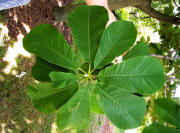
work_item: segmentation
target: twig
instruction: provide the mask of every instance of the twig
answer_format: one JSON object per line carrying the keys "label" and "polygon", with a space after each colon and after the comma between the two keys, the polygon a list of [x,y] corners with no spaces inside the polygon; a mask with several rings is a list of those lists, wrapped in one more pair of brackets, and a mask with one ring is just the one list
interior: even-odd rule
{"label": "twig", "polygon": [[176,2],[177,1],[173,0],[174,4],[179,8],[180,8]]}
{"label": "twig", "polygon": [[165,80],[167,81],[171,81],[180,82],[180,79],[170,77]]}
{"label": "twig", "polygon": [[169,60],[179,60],[180,58],[180,56],[174,57],[165,56],[153,54],[151,54],[151,56],[164,59]]}

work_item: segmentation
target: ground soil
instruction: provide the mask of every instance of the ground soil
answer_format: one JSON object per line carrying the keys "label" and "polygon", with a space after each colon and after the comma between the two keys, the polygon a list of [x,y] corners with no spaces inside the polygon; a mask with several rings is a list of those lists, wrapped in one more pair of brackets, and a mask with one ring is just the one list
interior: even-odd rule
{"label": "ground soil", "polygon": [[[57,5],[57,0],[31,0],[31,3],[25,6],[16,8],[10,9],[5,12],[6,14],[5,18],[9,19],[5,23],[9,31],[8,35],[11,39],[3,42],[4,42],[5,46],[1,47],[0,44],[0,79],[2,78],[5,80],[0,81],[0,132],[4,130],[4,131],[8,133],[8,132],[12,131],[16,133],[50,133],[52,129],[51,128],[52,123],[54,122],[55,116],[54,114],[50,115],[46,115],[41,113],[34,108],[32,101],[27,95],[26,91],[26,87],[27,83],[33,80],[31,74],[31,68],[35,61],[35,57],[27,58],[19,55],[16,59],[17,64],[17,68],[14,68],[18,73],[25,72],[27,73],[20,79],[10,73],[11,74],[4,74],[3,69],[9,64],[2,59],[6,54],[9,46],[12,46],[14,41],[10,40],[15,39],[16,41],[19,34],[20,33],[24,35],[28,33],[27,32],[23,24],[28,25],[31,29],[37,25],[46,23],[53,24],[58,30],[62,32],[68,42],[72,43],[71,35],[69,29],[64,22],[57,22],[53,20],[52,11],[54,6]],[[72,0],[58,0],[62,2],[62,6],[68,5],[72,3]]]}
{"label": "ground soil", "polygon": [[58,5],[58,1],[61,2],[62,2],[62,6],[66,6],[72,4],[72,0],[31,0],[30,4],[29,4],[25,6],[14,8],[7,10],[7,20],[8,18],[7,26],[9,30],[9,31],[8,35],[15,40],[17,40],[17,36],[20,32],[21,33],[24,35],[27,33],[23,24],[25,24],[29,26],[30,28],[31,29],[37,25],[40,24],[53,24],[58,30],[62,32],[66,40],[70,43],[72,43],[72,40],[69,28],[67,27],[65,22],[57,22],[54,20],[53,19],[53,7]]}

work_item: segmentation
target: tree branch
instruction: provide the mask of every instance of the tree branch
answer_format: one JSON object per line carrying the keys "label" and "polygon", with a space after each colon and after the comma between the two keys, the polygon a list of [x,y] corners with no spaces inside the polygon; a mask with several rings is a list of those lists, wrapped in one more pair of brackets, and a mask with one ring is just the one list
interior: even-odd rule
{"label": "tree branch", "polygon": [[[109,8],[112,10],[114,10],[127,7],[129,6],[133,6],[135,7],[137,5],[142,4],[146,2],[145,0],[108,0]],[[83,4],[75,4],[77,5],[72,5],[64,7],[58,7],[58,6],[54,8],[53,13],[53,17],[54,15],[55,20],[60,21],[61,21],[65,22],[69,13],[75,8],[81,5],[85,5]]]}
{"label": "tree branch", "polygon": [[162,14],[158,12],[151,7],[151,2],[148,0],[147,1],[145,4],[138,5],[134,7],[136,7],[143,11],[145,13],[149,15],[149,16],[161,21],[162,21],[173,24],[180,25],[180,18],[174,16],[170,16],[168,15]]}
{"label": "tree branch", "polygon": [[[108,0],[110,10],[114,10],[127,7],[130,6],[136,7],[143,11],[144,12],[151,17],[152,17],[158,20],[173,24],[180,25],[180,18],[174,16],[170,16],[163,14],[160,13],[154,10],[151,6],[151,0]],[[53,13],[55,20],[60,21],[66,21],[66,19],[68,15],[73,9],[82,4],[76,4],[78,5],[74,5],[63,7],[55,7]]]}
{"label": "tree branch", "polygon": [[170,77],[165,80],[167,81],[171,81],[180,82],[180,79]]}
{"label": "tree branch", "polygon": [[174,4],[179,8],[179,7],[175,0],[173,0]]}
{"label": "tree branch", "polygon": [[180,60],[180,56],[176,57],[171,57],[159,55],[151,54],[151,56],[163,59],[170,60]]}

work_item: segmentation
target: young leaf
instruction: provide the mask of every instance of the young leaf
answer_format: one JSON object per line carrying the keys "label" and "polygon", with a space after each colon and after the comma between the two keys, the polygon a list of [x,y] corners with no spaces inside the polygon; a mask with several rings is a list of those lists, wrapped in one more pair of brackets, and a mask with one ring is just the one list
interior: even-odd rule
{"label": "young leaf", "polygon": [[149,126],[144,128],[145,129],[141,132],[144,133],[180,133],[180,130],[174,129],[176,128],[171,128],[160,124],[158,123],[154,123]]}
{"label": "young leaf", "polygon": [[127,21],[121,20],[119,21],[113,22],[113,23],[109,25],[103,34],[101,39],[100,42],[99,48],[95,57],[94,63],[94,67],[99,69],[110,63],[115,57],[119,56],[129,49],[132,46],[136,39],[137,32],[135,27],[133,23]]}
{"label": "young leaf", "polygon": [[158,119],[163,120],[161,121],[167,122],[179,128],[180,128],[180,105],[177,104],[173,101],[167,98],[159,98],[155,100],[154,109],[154,110],[157,115]]}
{"label": "young leaf", "polygon": [[123,60],[125,60],[138,56],[146,56],[150,55],[149,49],[147,45],[148,44],[146,44],[142,42],[141,42],[137,44],[124,55],[126,56],[123,56]]}
{"label": "young leaf", "polygon": [[163,69],[161,62],[154,58],[149,56],[138,56],[125,61],[119,64],[118,64],[108,67],[100,72],[98,75],[100,81],[113,85],[117,86],[121,89],[125,91],[140,93],[140,94],[147,95],[151,94],[163,87],[165,80]]}
{"label": "young leaf", "polygon": [[51,79],[51,81],[55,82],[54,83],[54,87],[57,88],[63,88],[71,84],[73,84],[78,80],[78,76],[75,75],[71,73],[59,72],[51,72],[49,75]]}
{"label": "young leaf", "polygon": [[89,62],[93,62],[99,45],[100,39],[101,36],[105,28],[105,26],[108,20],[108,15],[107,11],[104,7],[98,6],[88,6],[84,5],[76,8],[68,17],[68,23],[71,29],[72,33],[75,43],[79,49],[85,61]]}
{"label": "young leaf", "polygon": [[121,89],[114,87],[110,86],[103,89],[99,89],[98,95],[99,93],[98,99],[103,111],[112,123],[119,128],[124,129],[128,129],[135,128],[141,125],[141,122],[146,111],[146,104],[143,98],[136,96],[128,92],[122,91]]}
{"label": "young leaf", "polygon": [[28,89],[27,91],[29,96],[31,97],[35,107],[41,112],[45,113],[49,113],[54,111],[67,102],[77,90],[78,86],[78,84],[74,84],[65,88],[58,89],[54,88],[52,83],[40,83],[42,84],[33,83],[28,85]]}
{"label": "young leaf", "polygon": [[61,71],[65,72],[69,70],[64,68],[63,68],[50,63],[46,61],[39,57],[36,57],[36,62],[32,68],[31,73],[31,74],[36,80],[41,81],[50,81],[49,73],[53,71]]}
{"label": "young leaf", "polygon": [[23,46],[28,52],[33,53],[47,61],[51,63],[65,68],[74,69],[79,67],[79,64],[77,58],[73,53],[67,43],[64,39],[63,35],[59,32],[56,28],[49,24],[40,24],[31,30],[31,32],[26,35],[23,40]]}
{"label": "young leaf", "polygon": [[82,86],[67,103],[59,109],[57,119],[57,124],[59,129],[62,130],[72,129],[76,129],[80,130],[88,127],[89,126],[90,108],[90,95],[88,90],[89,89],[85,87],[87,86]]}

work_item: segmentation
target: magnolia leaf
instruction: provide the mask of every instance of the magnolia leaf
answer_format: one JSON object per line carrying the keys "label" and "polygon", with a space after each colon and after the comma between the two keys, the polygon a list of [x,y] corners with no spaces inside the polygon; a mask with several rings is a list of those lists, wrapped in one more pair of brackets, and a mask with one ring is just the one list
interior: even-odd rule
{"label": "magnolia leaf", "polygon": [[31,30],[31,32],[26,35],[23,40],[23,46],[28,52],[33,53],[47,61],[51,63],[65,68],[74,69],[79,67],[79,63],[76,56],[73,53],[67,43],[64,39],[63,35],[53,26],[49,24],[40,24]]}
{"label": "magnolia leaf", "polygon": [[145,95],[149,95],[155,92],[161,88],[163,87],[165,80],[163,68],[161,64],[161,62],[154,58],[149,56],[138,56],[125,61],[119,64],[113,65],[108,67],[101,71],[100,72],[98,75],[98,77],[100,80],[101,81],[111,85],[114,85],[121,89],[125,91],[139,93]]}
{"label": "magnolia leaf", "polygon": [[154,109],[154,110],[157,115],[158,119],[163,120],[161,121],[167,122],[179,128],[180,128],[180,105],[179,105],[170,99],[166,98],[159,98],[155,100]]}
{"label": "magnolia leaf", "polygon": [[50,63],[39,57],[36,57],[36,62],[33,66],[31,71],[31,75],[34,76],[32,77],[39,81],[50,81],[49,73],[53,71],[61,71],[66,72],[69,70],[64,68],[63,68]]}
{"label": "magnolia leaf", "polygon": [[74,95],[68,102],[59,109],[57,117],[57,124],[59,129],[62,130],[73,129],[77,129],[79,130],[87,128],[89,126],[90,116],[90,95],[88,90],[89,89],[85,87],[87,86],[82,86]]}
{"label": "magnolia leaf", "polygon": [[122,91],[121,89],[114,87],[110,86],[103,89],[99,89],[98,95],[99,93],[98,100],[100,105],[103,111],[111,122],[116,126],[121,129],[130,129],[135,128],[141,125],[141,122],[143,118],[146,111],[146,105],[145,100],[141,97],[136,96],[128,92]]}
{"label": "magnolia leaf", "polygon": [[98,6],[88,6],[84,5],[76,8],[68,17],[68,23],[71,29],[72,33],[75,43],[80,51],[85,61],[89,62],[93,62],[97,51],[102,33],[104,32],[105,26],[108,20],[108,15],[107,11],[104,7]]}
{"label": "magnolia leaf", "polygon": [[180,130],[174,129],[176,128],[171,128],[160,124],[158,123],[154,123],[149,126],[144,128],[145,129],[141,132],[144,133],[180,133]]}
{"label": "magnolia leaf", "polygon": [[146,56],[150,55],[149,49],[147,45],[148,44],[146,44],[142,42],[141,42],[137,44],[124,55],[126,56],[123,56],[123,60],[125,60],[138,56]]}
{"label": "magnolia leaf", "polygon": [[71,73],[59,72],[51,72],[49,75],[51,79],[51,81],[55,82],[54,83],[54,87],[57,88],[63,88],[71,84],[73,84],[78,80],[78,76],[75,75]]}
{"label": "magnolia leaf", "polygon": [[129,49],[134,43],[136,39],[137,32],[135,27],[133,23],[127,21],[121,20],[120,21],[112,22],[114,23],[110,24],[104,32],[100,41],[100,43],[99,48],[95,57],[94,63],[94,67],[98,69],[102,68],[106,65],[110,63],[115,57],[119,56]]}
{"label": "magnolia leaf", "polygon": [[91,111],[91,112],[99,114],[104,114],[101,107],[98,102],[96,96],[92,94],[91,97],[90,103]]}
{"label": "magnolia leaf", "polygon": [[57,88],[53,88],[53,85],[54,84],[46,82],[48,83],[43,83],[39,84],[35,83],[31,84],[28,85],[28,89],[27,91],[29,96],[31,97],[35,107],[41,112],[45,113],[49,113],[54,111],[67,102],[77,90],[78,86],[78,84],[74,84],[65,88],[60,88],[62,89]]}

